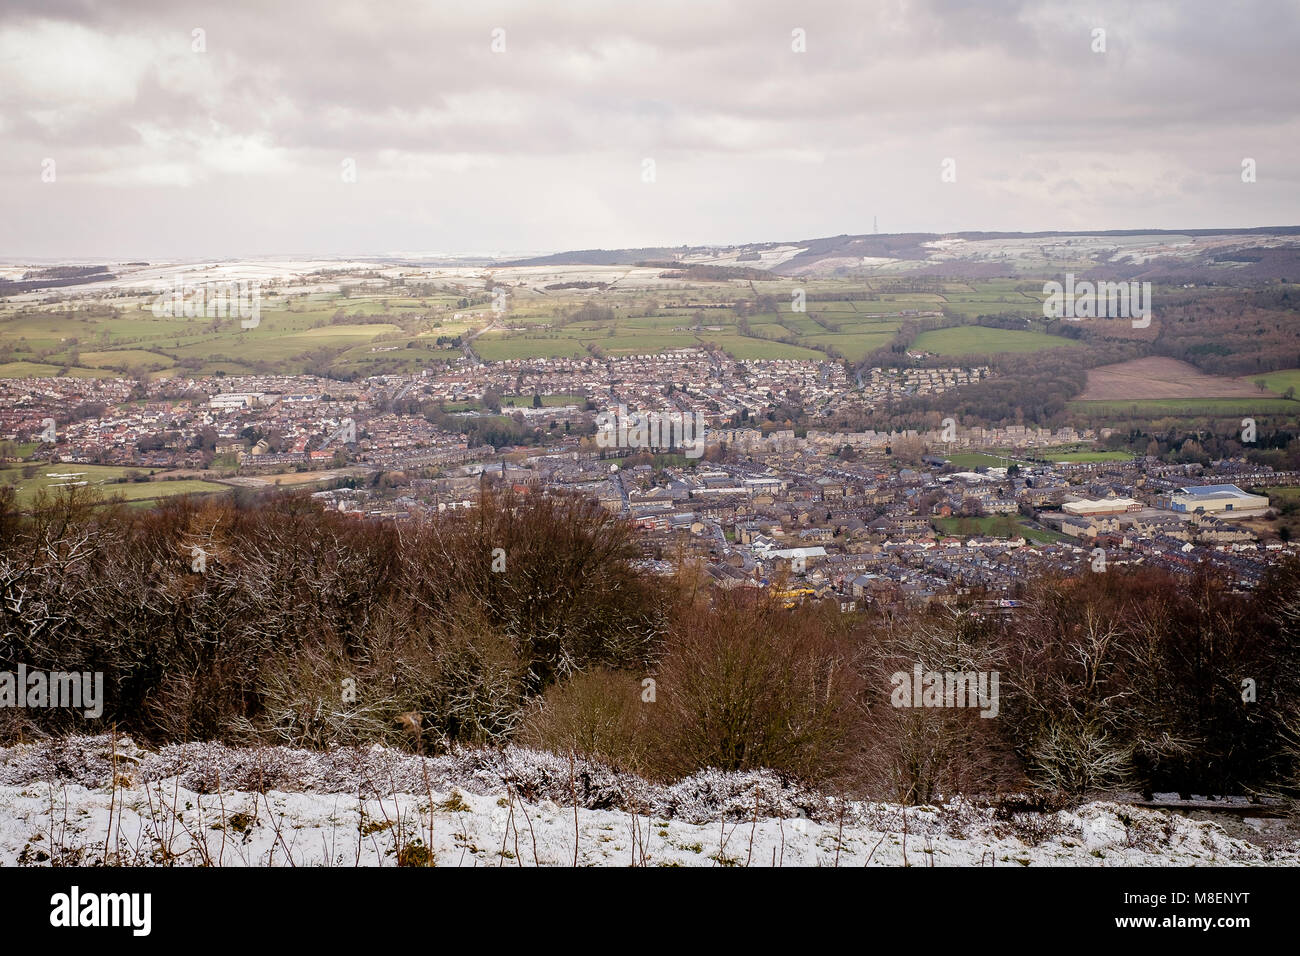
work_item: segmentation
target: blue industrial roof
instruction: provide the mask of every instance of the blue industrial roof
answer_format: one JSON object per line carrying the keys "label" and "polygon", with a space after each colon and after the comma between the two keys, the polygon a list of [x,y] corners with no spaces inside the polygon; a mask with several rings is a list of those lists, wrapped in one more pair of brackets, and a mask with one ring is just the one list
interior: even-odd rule
{"label": "blue industrial roof", "polygon": [[1234,484],[1229,483],[1187,487],[1180,489],[1181,493],[1193,496],[1199,496],[1228,495],[1246,497],[1247,493]]}

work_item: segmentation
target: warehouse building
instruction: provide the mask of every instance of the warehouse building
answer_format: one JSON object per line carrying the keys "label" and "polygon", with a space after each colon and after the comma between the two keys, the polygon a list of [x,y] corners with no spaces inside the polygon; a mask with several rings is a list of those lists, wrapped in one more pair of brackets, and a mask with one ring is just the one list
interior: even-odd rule
{"label": "warehouse building", "polygon": [[1125,497],[1112,497],[1098,500],[1081,499],[1064,503],[1061,510],[1068,514],[1080,516],[1110,515],[1142,510],[1143,506],[1141,502]]}
{"label": "warehouse building", "polygon": [[1185,487],[1159,501],[1160,505],[1175,512],[1215,514],[1221,516],[1256,516],[1264,514],[1269,509],[1269,501],[1267,497],[1247,493],[1234,484],[1214,484],[1210,485]]}

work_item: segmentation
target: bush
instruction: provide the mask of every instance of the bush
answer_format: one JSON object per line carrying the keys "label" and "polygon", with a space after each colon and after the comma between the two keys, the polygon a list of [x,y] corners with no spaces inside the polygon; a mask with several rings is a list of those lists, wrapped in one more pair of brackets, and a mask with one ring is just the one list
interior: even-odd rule
{"label": "bush", "polygon": [[535,701],[515,740],[522,745],[559,754],[573,753],[584,758],[604,763],[617,770],[646,775],[651,771],[650,716],[654,703],[643,699],[642,683],[636,676],[599,668],[572,677],[550,689],[543,698]]}
{"label": "bush", "polygon": [[894,673],[911,674],[916,663],[926,672],[990,672],[988,688],[992,692],[991,672],[999,672],[998,701],[1000,717],[1004,666],[999,637],[988,624],[963,614],[951,615],[942,611],[891,624],[864,644],[864,667],[872,703],[867,712],[865,734],[868,741],[856,768],[856,777],[865,790],[902,804],[928,804],[957,793],[989,794],[1024,785],[1022,766],[1007,738],[1004,719],[981,717],[978,710],[967,707],[894,707],[891,698]]}
{"label": "bush", "polygon": [[786,612],[771,600],[734,592],[716,595],[711,612],[682,615],[670,635],[657,680],[657,698],[653,720],[657,732],[655,764],[663,775],[682,776],[707,767],[731,772],[768,767],[800,779],[832,779],[847,767],[860,742],[862,684],[851,646],[844,636],[812,615]]}

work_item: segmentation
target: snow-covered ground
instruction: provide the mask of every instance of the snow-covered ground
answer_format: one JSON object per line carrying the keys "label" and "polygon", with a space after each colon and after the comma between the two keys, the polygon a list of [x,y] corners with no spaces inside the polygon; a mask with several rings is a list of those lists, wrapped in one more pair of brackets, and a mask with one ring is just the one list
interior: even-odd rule
{"label": "snow-covered ground", "polygon": [[195,743],[146,753],[128,740],[100,735],[0,749],[0,865],[70,863],[290,866],[421,865],[458,866],[607,865],[899,866],[1114,865],[1300,865],[1300,844],[1263,847],[1228,837],[1216,824],[1110,803],[1093,803],[1070,812],[1002,814],[961,800],[931,808],[839,801],[798,787],[770,772],[735,774],[705,772],[670,786],[656,786],[587,762],[525,750],[471,750],[425,759],[381,748],[320,753],[282,748],[241,749]]}

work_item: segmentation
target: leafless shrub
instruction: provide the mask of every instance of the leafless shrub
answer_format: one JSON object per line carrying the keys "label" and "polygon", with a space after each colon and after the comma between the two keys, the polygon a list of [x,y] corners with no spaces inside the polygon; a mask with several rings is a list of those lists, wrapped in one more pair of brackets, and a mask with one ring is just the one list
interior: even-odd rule
{"label": "leafless shrub", "polygon": [[860,742],[858,702],[862,681],[854,665],[853,652],[846,639],[811,616],[789,614],[771,601],[738,595],[718,596],[711,612],[691,615],[674,626],[657,679],[657,699],[652,717],[658,750],[655,763],[666,776],[681,776],[700,769],[743,770],[767,767],[804,779],[830,779],[846,767]]}
{"label": "leafless shrub", "polygon": [[918,663],[923,672],[992,672],[1004,669],[996,642],[975,620],[964,614],[944,613],[892,624],[871,636],[864,647],[863,666],[868,694],[866,725],[869,743],[858,760],[857,778],[870,794],[904,804],[930,804],[943,795],[962,793],[993,793],[1021,782],[1018,760],[1008,743],[1001,717],[984,718],[970,707],[894,707],[891,701],[892,675],[899,672],[910,675]]}
{"label": "leafless shrub", "polygon": [[534,701],[516,739],[521,745],[557,753],[572,753],[605,763],[617,770],[644,773],[649,765],[650,747],[650,711],[656,705],[642,700],[641,684],[635,676],[604,669],[597,669],[576,675],[550,689],[545,696]]}

